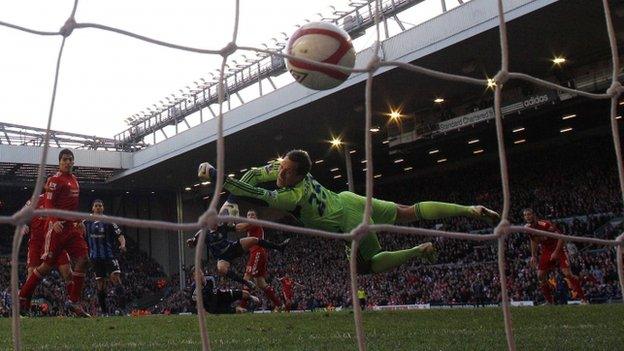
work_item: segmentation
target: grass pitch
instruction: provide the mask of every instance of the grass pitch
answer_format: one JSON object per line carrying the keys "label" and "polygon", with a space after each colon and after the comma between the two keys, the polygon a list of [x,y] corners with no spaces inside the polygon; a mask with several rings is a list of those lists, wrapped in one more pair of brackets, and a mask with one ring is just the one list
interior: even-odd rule
{"label": "grass pitch", "polygon": [[[115,317],[86,319],[66,318],[22,318],[22,341],[24,350],[201,350],[196,316],[159,316],[142,317]],[[368,350],[506,350],[502,313],[499,308],[470,309],[364,312],[364,324]],[[353,313],[346,311],[329,313],[257,314],[209,316],[207,321],[212,350],[357,350]],[[512,309],[515,334],[518,350],[624,350],[624,304],[609,305],[524,307]],[[0,350],[12,349],[10,319],[0,319]]]}

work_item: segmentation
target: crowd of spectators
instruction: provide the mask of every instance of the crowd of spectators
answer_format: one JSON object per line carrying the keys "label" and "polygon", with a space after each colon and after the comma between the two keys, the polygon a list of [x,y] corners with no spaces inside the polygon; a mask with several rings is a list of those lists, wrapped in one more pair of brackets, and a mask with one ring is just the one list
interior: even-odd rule
{"label": "crowd of spectators", "polygon": [[[606,142],[592,140],[576,145],[569,144],[510,156],[511,223],[522,224],[521,209],[532,206],[540,218],[552,219],[565,234],[612,239],[622,232],[622,207],[615,162],[609,159],[612,146]],[[394,250],[408,248],[431,239],[439,251],[439,261],[434,265],[424,265],[416,259],[390,272],[358,277],[358,283],[367,293],[369,305],[425,303],[452,304],[468,303],[477,304],[498,303],[501,299],[495,244],[439,238],[429,238],[379,233],[383,249]],[[280,293],[281,287],[277,278],[287,274],[304,286],[295,288],[294,308],[311,309],[351,305],[349,274],[344,242],[286,233],[266,231],[270,240],[279,241],[288,236],[294,238],[285,253],[270,252],[268,282]],[[485,205],[496,210],[502,207],[502,195],[497,159],[419,175],[415,178],[404,177],[377,187],[376,197],[407,204],[429,200]],[[186,289],[178,289],[180,276],[164,277],[161,267],[135,248],[121,259],[123,291],[109,293],[111,309],[126,314],[134,302],[150,295],[160,294],[164,297],[150,308],[150,313],[172,313],[193,312],[195,307],[190,298],[192,271],[190,267],[186,270]],[[621,295],[617,280],[614,249],[568,243],[573,270],[581,279],[585,292],[592,303],[618,299]],[[530,254],[528,237],[517,232],[508,238],[506,252],[506,272],[510,297],[515,300],[543,301],[537,282],[535,270],[528,264]],[[487,224],[466,218],[455,218],[439,221],[420,221],[412,226],[475,233],[492,232]],[[64,289],[54,274],[42,284],[34,295],[49,304],[48,314],[64,313],[56,301],[63,301]],[[9,265],[0,261],[0,314],[6,315],[8,310]],[[94,310],[96,305],[93,279],[88,279],[85,297]],[[246,258],[234,261],[231,269],[243,273]],[[203,265],[208,273],[214,273],[215,261],[211,258]],[[252,308],[272,308],[259,292],[263,304]],[[241,288],[238,284],[222,280],[223,286]]]}
{"label": "crowd of spectators", "polygon": [[[136,307],[137,301],[148,296],[156,295],[161,296],[166,288],[162,283],[166,281],[162,268],[157,262],[147,256],[144,252],[140,251],[132,241],[127,240],[128,253],[120,256],[119,261],[122,273],[122,286],[114,287],[109,283],[107,290],[107,299],[108,311],[104,311],[105,314],[116,315],[123,315],[128,313]],[[67,293],[65,285],[57,271],[53,270],[42,282],[33,295],[33,314],[54,316],[66,314],[64,303],[67,299]],[[10,316],[11,299],[10,294],[10,257],[0,257],[0,316]],[[90,271],[87,276],[83,296],[83,302],[88,312],[99,315],[95,279],[94,273]],[[25,281],[25,265],[19,264],[19,272],[20,282]]]}

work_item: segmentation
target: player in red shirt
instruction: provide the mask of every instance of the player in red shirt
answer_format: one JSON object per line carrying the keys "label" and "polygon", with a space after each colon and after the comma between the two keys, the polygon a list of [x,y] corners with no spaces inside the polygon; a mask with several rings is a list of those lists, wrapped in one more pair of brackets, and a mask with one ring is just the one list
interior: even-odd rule
{"label": "player in red shirt", "polygon": [[[26,234],[29,234],[27,261],[27,278],[31,275],[36,267],[38,267],[42,262],[42,257],[44,253],[45,238],[47,230],[46,229],[46,219],[43,217],[34,217],[26,228]],[[55,265],[68,286],[68,292],[71,287],[72,275],[71,267],[69,264],[69,256],[65,250],[63,250],[57,259]],[[39,197],[36,208],[40,209],[44,207],[45,194],[41,194]],[[30,200],[24,205],[26,206],[30,206]]]}
{"label": "player in red shirt", "polygon": [[284,300],[285,306],[286,311],[290,311],[292,303],[294,297],[294,293],[293,289],[295,285],[303,287],[303,285],[295,281],[289,277],[287,273],[282,277],[277,279],[282,283],[282,292]]}
{"label": "player in red shirt", "polygon": [[[84,227],[80,221],[63,219],[50,216],[47,219],[47,228],[41,265],[35,268],[20,290],[20,307],[27,310],[34,291],[41,280],[48,275],[51,269],[64,250],[66,250],[74,264],[74,271],[72,275],[72,284],[69,293],[69,300],[66,304],[77,316],[90,317],[80,305],[79,301],[82,293],[88,260],[88,248],[84,236]],[[78,210],[79,196],[79,185],[76,178],[72,173],[74,162],[74,154],[68,149],[62,149],[59,154],[59,171],[47,180],[45,187],[46,191],[44,205],[45,209],[59,209],[73,211]]]}
{"label": "player in red shirt", "polygon": [[[282,304],[271,285],[266,283],[267,272],[268,254],[267,249],[258,245],[253,245],[249,250],[249,256],[245,270],[244,279],[248,281],[252,279],[256,286],[261,289],[264,293],[271,301],[276,310],[282,307]],[[238,223],[236,226],[236,231],[241,232],[246,231],[248,237],[255,237],[259,239],[264,239],[264,231],[262,227],[246,223]],[[247,218],[257,219],[257,213],[253,208],[247,211]],[[242,300],[240,306],[240,307],[245,308],[248,300]],[[248,290],[247,286],[242,290]]]}
{"label": "player in red shirt", "polygon": [[[584,302],[586,301],[582,288],[578,279],[571,271],[568,258],[563,240],[536,235],[530,235],[531,243],[531,257],[530,262],[532,266],[537,268],[537,272],[540,288],[546,300],[549,304],[553,304],[554,300],[552,292],[552,288],[548,281],[548,273],[558,265],[561,271],[570,283],[576,296]],[[539,220],[532,209],[528,208],[523,210],[523,217],[526,223],[525,226],[529,228],[556,233],[560,233],[557,229],[554,224],[546,220]],[[537,257],[538,245],[541,249],[539,262]]]}

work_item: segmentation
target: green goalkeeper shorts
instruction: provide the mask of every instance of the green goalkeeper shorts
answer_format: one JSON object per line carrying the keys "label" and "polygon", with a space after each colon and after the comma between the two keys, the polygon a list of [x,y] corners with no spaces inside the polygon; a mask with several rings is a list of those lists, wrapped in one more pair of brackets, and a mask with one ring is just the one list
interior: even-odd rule
{"label": "green goalkeeper shorts", "polygon": [[[343,232],[348,233],[359,225],[363,220],[366,198],[351,192],[341,192],[339,196],[341,200],[343,207],[342,228]],[[373,256],[382,250],[377,237],[376,233],[370,233],[361,240],[358,252],[358,273],[365,274],[370,273],[370,261]],[[395,203],[376,199],[372,199],[372,213],[371,224],[394,224],[397,216],[397,207]]]}

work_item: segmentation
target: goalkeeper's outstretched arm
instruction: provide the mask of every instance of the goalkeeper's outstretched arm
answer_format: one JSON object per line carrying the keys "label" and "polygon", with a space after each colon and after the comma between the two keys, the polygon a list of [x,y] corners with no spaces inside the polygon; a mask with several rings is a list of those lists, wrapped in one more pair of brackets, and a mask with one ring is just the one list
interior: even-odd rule
{"label": "goalkeeper's outstretched arm", "polygon": [[[264,206],[286,211],[290,211],[294,210],[303,197],[303,189],[300,187],[286,187],[275,190],[268,190],[264,188],[258,187],[240,180],[226,177],[224,181],[224,188],[233,195],[239,197],[244,197],[259,200]],[[198,174],[198,179],[211,181],[215,179],[217,175],[216,169],[210,163],[205,162],[199,165]],[[266,181],[276,178],[279,166],[275,163],[256,174],[254,182],[259,181]]]}
{"label": "goalkeeper's outstretched arm", "polygon": [[273,161],[272,163],[264,166],[258,167],[254,167],[250,170],[245,173],[239,180],[252,186],[256,186],[263,183],[270,182],[275,182],[278,176],[280,163],[279,161]]}
{"label": "goalkeeper's outstretched arm", "polygon": [[294,210],[301,199],[303,195],[303,190],[296,188],[286,188],[274,190],[268,190],[260,187],[256,187],[237,179],[230,178],[226,178],[224,184],[224,188],[232,194],[238,197],[245,197],[259,200],[268,207],[286,211],[290,211]]}

